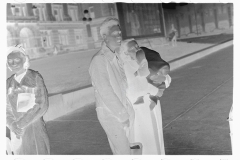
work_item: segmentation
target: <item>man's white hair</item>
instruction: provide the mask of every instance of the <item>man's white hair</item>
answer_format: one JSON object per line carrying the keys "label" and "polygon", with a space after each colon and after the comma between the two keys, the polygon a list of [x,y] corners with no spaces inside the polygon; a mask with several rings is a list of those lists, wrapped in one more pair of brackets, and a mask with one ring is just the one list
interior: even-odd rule
{"label": "man's white hair", "polygon": [[[12,53],[14,52],[18,52],[22,53],[22,54],[25,58],[25,62],[23,66],[24,69],[28,69],[30,67],[29,58],[26,53],[24,47],[23,49],[22,45],[18,44],[19,45],[12,46],[8,48],[7,52],[7,56]],[[10,71],[12,71],[8,64],[8,61],[7,63],[7,67],[8,67]]]}
{"label": "man's white hair", "polygon": [[118,19],[113,17],[108,17],[110,18],[106,18],[102,23],[100,26],[100,34],[102,38],[104,36],[102,35],[106,35],[110,32],[109,31],[112,26],[119,25],[119,20]]}

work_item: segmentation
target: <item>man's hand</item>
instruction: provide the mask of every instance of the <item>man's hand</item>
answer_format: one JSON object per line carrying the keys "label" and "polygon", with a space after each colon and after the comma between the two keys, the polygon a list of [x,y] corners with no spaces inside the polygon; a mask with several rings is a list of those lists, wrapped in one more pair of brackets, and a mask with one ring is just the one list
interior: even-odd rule
{"label": "man's hand", "polygon": [[24,130],[18,127],[16,122],[13,122],[10,128],[10,130],[16,134],[17,135],[17,139],[18,138],[23,135],[24,131]]}

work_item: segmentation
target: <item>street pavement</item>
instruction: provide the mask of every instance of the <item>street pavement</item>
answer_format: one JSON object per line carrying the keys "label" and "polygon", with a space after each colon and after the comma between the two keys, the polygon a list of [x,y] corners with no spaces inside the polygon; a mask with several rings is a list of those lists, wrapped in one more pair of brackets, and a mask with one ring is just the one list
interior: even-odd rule
{"label": "street pavement", "polygon": [[[226,120],[232,103],[233,87],[233,45],[185,66],[171,72],[172,82],[171,86],[165,90],[164,94],[161,100],[163,121],[165,148],[167,155],[231,155],[231,149],[229,131],[229,126]],[[51,155],[108,155],[112,154],[108,143],[106,135],[97,119],[95,108],[95,104],[93,104],[74,111],[74,112],[54,120],[46,122],[51,146]]]}

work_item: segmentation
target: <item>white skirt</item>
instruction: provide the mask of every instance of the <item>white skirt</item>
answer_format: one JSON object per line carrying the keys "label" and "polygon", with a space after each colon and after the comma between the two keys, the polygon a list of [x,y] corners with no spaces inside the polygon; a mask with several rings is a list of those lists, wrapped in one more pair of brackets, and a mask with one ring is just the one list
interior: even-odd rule
{"label": "white skirt", "polygon": [[133,107],[135,111],[135,118],[131,135],[131,139],[132,143],[140,142],[142,145],[142,154],[145,155],[165,155],[164,142],[163,136],[162,121],[162,116],[160,102],[159,100],[158,103],[153,110],[150,110],[150,106],[151,102],[148,95],[147,95],[145,96],[144,97],[144,103],[133,105]]}

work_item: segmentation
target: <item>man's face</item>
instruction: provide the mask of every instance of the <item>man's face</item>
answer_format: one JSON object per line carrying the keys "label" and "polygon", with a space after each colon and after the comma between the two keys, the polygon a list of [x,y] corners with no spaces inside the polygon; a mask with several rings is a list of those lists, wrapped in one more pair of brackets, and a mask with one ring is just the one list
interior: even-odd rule
{"label": "man's face", "polygon": [[114,48],[114,50],[119,47],[120,47],[122,39],[122,36],[120,27],[118,25],[114,25],[116,26],[111,27],[109,31],[109,33],[110,34],[106,35],[107,42],[109,47]]}
{"label": "man's face", "polygon": [[131,41],[127,43],[127,49],[128,47],[127,51],[131,58],[135,60],[136,58],[136,54],[140,49],[141,51],[141,49],[136,42],[137,41]]}
{"label": "man's face", "polygon": [[8,65],[12,70],[14,72],[18,72],[23,69],[23,66],[25,62],[25,59],[23,55],[22,54],[22,53],[15,51],[17,52],[14,52],[10,53],[7,57]]}

